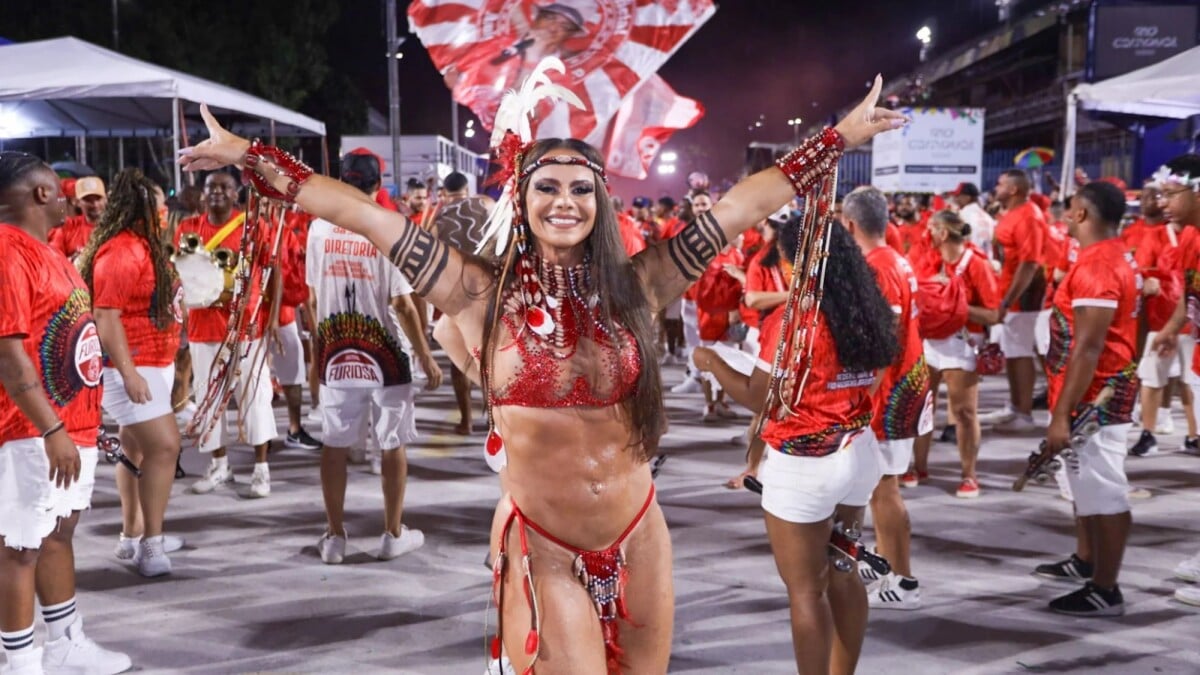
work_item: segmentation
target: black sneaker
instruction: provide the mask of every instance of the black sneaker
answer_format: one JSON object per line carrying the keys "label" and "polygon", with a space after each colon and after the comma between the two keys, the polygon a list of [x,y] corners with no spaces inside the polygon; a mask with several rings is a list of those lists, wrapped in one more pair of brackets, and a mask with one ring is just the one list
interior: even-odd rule
{"label": "black sneaker", "polygon": [[1148,430],[1143,430],[1139,438],[1129,450],[1129,455],[1140,457],[1144,457],[1158,453],[1157,442],[1155,436]]}
{"label": "black sneaker", "polygon": [[953,444],[957,444],[957,440],[956,425],[947,425],[943,429],[938,438],[938,442]]}
{"label": "black sneaker", "polygon": [[1052,611],[1063,614],[1086,617],[1099,616],[1119,616],[1124,614],[1124,604],[1123,597],[1118,586],[1114,586],[1112,590],[1106,590],[1089,581],[1081,589],[1055,599],[1050,602],[1049,606]]}
{"label": "black sneaker", "polygon": [[1091,563],[1083,560],[1073,553],[1068,559],[1060,562],[1040,565],[1035,568],[1034,574],[1050,579],[1064,581],[1089,580],[1093,573],[1093,567]]}
{"label": "black sneaker", "polygon": [[312,437],[302,428],[297,433],[287,433],[284,442],[284,446],[288,448],[296,448],[310,450],[315,450],[320,449],[324,444]]}
{"label": "black sneaker", "polygon": [[1034,396],[1032,403],[1032,409],[1037,410],[1049,410],[1048,399],[1048,391],[1042,391]]}
{"label": "black sneaker", "polygon": [[1186,437],[1184,441],[1183,448],[1184,452],[1191,454],[1200,454],[1200,436],[1194,436],[1190,437]]}

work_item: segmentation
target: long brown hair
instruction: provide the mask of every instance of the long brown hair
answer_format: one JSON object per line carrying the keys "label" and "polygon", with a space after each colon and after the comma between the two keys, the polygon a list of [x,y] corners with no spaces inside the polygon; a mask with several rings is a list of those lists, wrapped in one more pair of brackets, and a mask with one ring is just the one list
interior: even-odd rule
{"label": "long brown hair", "polygon": [[156,185],[138,169],[130,168],[119,173],[113,182],[108,195],[108,203],[97,225],[79,258],[79,270],[89,289],[93,289],[94,257],[101,246],[121,232],[130,231],[147,242],[154,273],[154,289],[151,297],[150,315],[159,329],[164,329],[176,320],[173,310],[175,273],[163,240],[155,196]]}
{"label": "long brown hair", "polygon": [[[661,376],[657,366],[656,342],[651,322],[649,303],[620,237],[617,215],[607,197],[607,188],[598,175],[594,177],[597,198],[593,229],[583,243],[589,260],[591,279],[599,299],[600,318],[611,335],[616,335],[615,326],[621,326],[632,334],[640,357],[641,370],[632,395],[622,403],[622,409],[633,430],[630,445],[641,447],[641,458],[647,461],[656,453],[660,439],[667,427],[663,410]],[[491,356],[494,335],[503,312],[503,294],[518,281],[513,271],[516,261],[516,245],[510,244],[504,257],[496,261],[499,283],[489,302],[481,348],[480,368],[486,396],[489,396]],[[520,171],[554,150],[571,150],[602,166],[604,158],[591,146],[576,139],[544,139],[535,143],[525,156]],[[522,227],[531,247],[537,246],[526,220],[525,196],[529,183],[527,178],[518,187],[519,216],[513,230]]]}

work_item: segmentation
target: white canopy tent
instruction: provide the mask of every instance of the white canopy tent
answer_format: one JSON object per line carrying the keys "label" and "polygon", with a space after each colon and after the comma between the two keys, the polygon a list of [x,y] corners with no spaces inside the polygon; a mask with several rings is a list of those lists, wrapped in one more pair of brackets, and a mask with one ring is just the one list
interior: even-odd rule
{"label": "white canopy tent", "polygon": [[[190,75],[134,59],[75,38],[61,38],[0,46],[0,139],[73,136],[110,137],[160,137],[170,133],[176,152],[181,146],[181,121],[186,125],[182,130],[191,139],[204,132],[197,110],[202,101],[238,133],[247,136],[326,136],[324,123],[243,92]],[[177,163],[174,172],[175,185],[181,184]]]}
{"label": "white canopy tent", "polygon": [[1074,183],[1077,119],[1078,109],[1136,116],[1175,119],[1185,119],[1200,114],[1200,47],[1196,47],[1168,59],[1135,71],[1099,82],[1077,85],[1068,96],[1061,185],[1068,190]]}

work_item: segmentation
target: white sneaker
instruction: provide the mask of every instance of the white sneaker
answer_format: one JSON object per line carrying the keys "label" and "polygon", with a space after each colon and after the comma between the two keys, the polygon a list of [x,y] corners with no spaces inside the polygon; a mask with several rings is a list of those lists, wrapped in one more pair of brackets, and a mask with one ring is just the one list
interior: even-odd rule
{"label": "white sneaker", "polygon": [[1194,557],[1183,561],[1177,565],[1173,572],[1175,577],[1190,582],[1200,582],[1200,554]]}
{"label": "white sneaker", "polygon": [[271,494],[271,487],[269,471],[259,469],[255,469],[251,481],[249,496],[253,498],[265,498]]}
{"label": "white sneaker", "polygon": [[1016,415],[1015,411],[1008,404],[997,410],[985,414],[979,415],[978,419],[981,425],[994,425],[1008,421],[1014,418]]}
{"label": "white sneaker", "polygon": [[371,452],[369,457],[370,463],[370,473],[374,475],[382,475],[382,457],[380,452],[376,451],[377,452]]}
{"label": "white sneaker", "polygon": [[868,593],[869,606],[874,609],[914,610],[920,608],[920,587],[909,590],[904,589],[899,585],[902,577],[892,573],[881,579],[878,585]]}
{"label": "white sneaker", "polygon": [[348,463],[353,464],[366,464],[369,460],[368,454],[365,448],[351,448],[348,452]]}
{"label": "white sneaker", "polygon": [[203,477],[193,483],[190,489],[193,493],[200,494],[206,494],[211,492],[219,486],[233,483],[234,479],[231,468],[226,464],[219,466],[215,461],[211,461]]}
{"label": "white sneaker", "polygon": [[124,672],[132,668],[132,661],[126,654],[104,649],[86,636],[83,631],[82,617],[77,615],[76,619],[67,629],[67,634],[58,639],[46,643],[42,657],[42,668],[47,675],[113,675]]}
{"label": "white sneaker", "polygon": [[322,562],[326,564],[338,564],[342,563],[344,558],[346,545],[346,537],[335,535],[327,531],[321,537],[318,542],[317,546]]}
{"label": "white sneaker", "polygon": [[1176,590],[1174,597],[1177,601],[1196,606],[1200,606],[1200,588],[1194,587],[1183,587]]}
{"label": "white sneaker", "polygon": [[408,528],[402,524],[400,537],[395,537],[385,531],[381,537],[380,550],[377,556],[379,560],[390,560],[420,548],[424,542],[424,536],[422,531]]}
{"label": "white sneaker", "polygon": [[156,537],[148,537],[141,540],[136,562],[139,573],[144,577],[150,578],[167,575],[173,571],[170,559],[166,554],[165,545],[165,536],[160,535]]}
{"label": "white sneaker", "polygon": [[120,560],[132,560],[136,555],[141,537],[126,537],[123,533],[119,535],[119,540],[114,552],[115,557]]}
{"label": "white sneaker", "polygon": [[488,667],[484,675],[517,675],[507,657],[502,656],[500,659],[494,659],[489,661]]}
{"label": "white sneaker", "polygon": [[677,394],[702,393],[703,392],[703,388],[699,380],[693,377],[686,377],[683,382],[672,387],[670,391]]}
{"label": "white sneaker", "polygon": [[1160,410],[1154,431],[1155,434],[1169,435],[1175,433],[1175,428],[1172,417],[1167,410]]}
{"label": "white sneaker", "polygon": [[0,671],[0,675],[43,675],[43,648],[38,648],[19,653],[7,652],[7,664]]}
{"label": "white sneaker", "polygon": [[1015,414],[1009,420],[997,423],[992,426],[993,430],[1009,433],[1028,433],[1040,431],[1041,429],[1034,421],[1030,415],[1019,414]]}
{"label": "white sneaker", "polygon": [[883,577],[865,562],[861,561],[858,564],[858,573],[864,585],[868,588],[868,593],[873,587],[877,586]]}

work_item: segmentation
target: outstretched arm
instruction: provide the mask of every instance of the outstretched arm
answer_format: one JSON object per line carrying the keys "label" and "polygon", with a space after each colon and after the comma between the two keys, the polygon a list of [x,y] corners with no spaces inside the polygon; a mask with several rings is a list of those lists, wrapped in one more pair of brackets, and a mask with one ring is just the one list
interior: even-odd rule
{"label": "outstretched arm", "polygon": [[[416,291],[446,314],[457,315],[472,307],[480,307],[486,300],[484,292],[492,283],[492,275],[483,263],[447,245],[430,232],[421,229],[402,215],[379,206],[364,193],[350,185],[318,175],[313,175],[299,185],[294,201],[305,211],[345,229],[366,237],[398,267]],[[210,138],[193,147],[182,150],[180,163],[188,170],[208,170],[230,165],[242,168],[251,143],[223,129],[203,105],[201,111],[209,132]],[[293,178],[267,159],[260,159],[253,168],[275,189],[286,194]]]}
{"label": "outstretched arm", "polygon": [[798,193],[807,190],[834,168],[843,150],[859,146],[883,131],[899,128],[907,121],[901,113],[876,106],[882,87],[882,79],[878,75],[871,90],[863,101],[832,130],[809,139],[785,159],[788,173],[774,166],[759,172],[741,181],[708,212],[686,227],[674,238],[648,248],[634,257],[635,268],[655,310],[665,306],[680,296],[701,274],[716,254],[740,234],[776,211]]}

